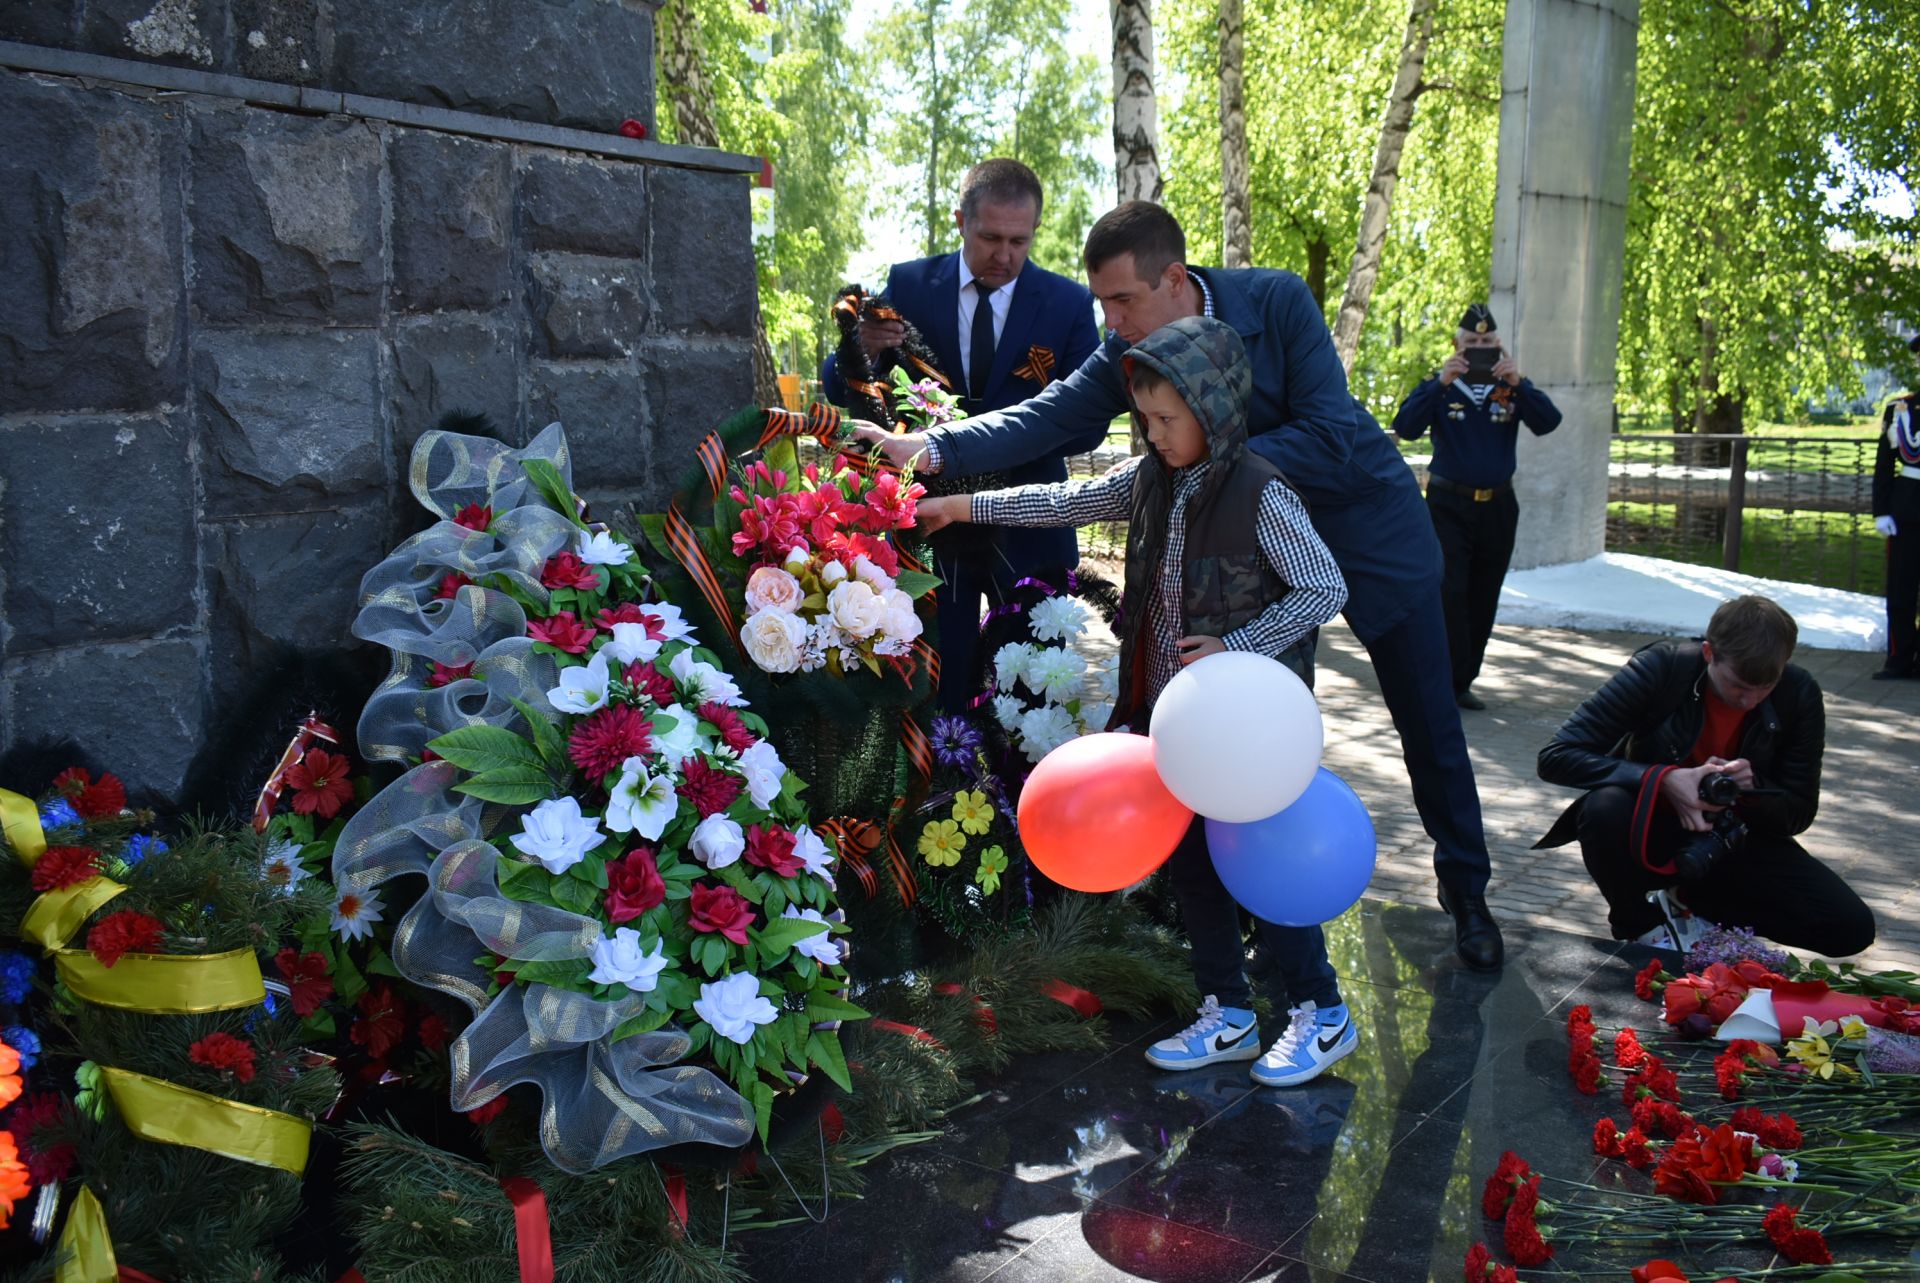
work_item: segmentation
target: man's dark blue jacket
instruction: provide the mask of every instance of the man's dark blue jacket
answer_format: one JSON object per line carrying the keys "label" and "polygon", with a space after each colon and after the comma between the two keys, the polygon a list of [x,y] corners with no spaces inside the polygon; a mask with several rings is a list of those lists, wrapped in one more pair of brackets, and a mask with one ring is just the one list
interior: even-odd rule
{"label": "man's dark blue jacket", "polygon": [[[1027,261],[1018,279],[981,402],[967,407],[972,414],[1017,405],[1042,390],[1043,382],[1017,371],[1030,369],[1035,347],[1052,354],[1051,380],[1056,384],[1081,366],[1098,346],[1093,297],[1085,287]],[[884,296],[919,331],[958,393],[965,392],[958,319],[959,256],[958,252],[893,265]],[[1012,571],[1027,572],[1077,564],[1077,547],[1072,529],[997,529],[994,535]],[[1026,451],[1003,469],[1009,485],[1063,481],[1067,476],[1064,459],[1081,450],[1047,443]],[[824,396],[831,403],[846,405],[848,392],[831,355],[820,370]]]}
{"label": "man's dark blue jacket", "polygon": [[[1441,552],[1417,482],[1390,439],[1367,410],[1351,395],[1324,319],[1305,283],[1293,273],[1269,269],[1202,269],[1195,272],[1211,290],[1215,317],[1233,326],[1243,341],[1254,377],[1247,432],[1251,449],[1277,466],[1307,503],[1314,526],[1337,560],[1349,584],[1346,618],[1362,642],[1376,639],[1399,622],[1441,575]],[[1007,469],[1038,454],[1078,453],[1102,441],[1111,420],[1130,408],[1121,364],[1128,344],[1111,335],[1103,346],[1071,376],[1024,403],[941,432],[943,475],[960,476]]]}

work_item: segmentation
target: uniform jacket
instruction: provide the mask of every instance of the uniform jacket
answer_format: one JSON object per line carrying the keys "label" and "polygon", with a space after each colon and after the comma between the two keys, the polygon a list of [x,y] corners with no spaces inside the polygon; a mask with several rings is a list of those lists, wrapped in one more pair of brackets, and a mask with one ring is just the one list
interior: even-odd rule
{"label": "uniform jacket", "polygon": [[[1079,368],[1098,345],[1093,296],[1084,286],[1027,261],[1017,280],[981,402],[968,408],[971,414],[1018,404]],[[936,355],[939,369],[952,380],[958,393],[965,390],[958,319],[960,255],[956,252],[893,265],[883,295],[921,334]],[[1013,571],[1024,572],[1077,564],[1077,546],[1072,530],[999,528],[994,542]],[[1056,447],[1033,452],[1005,470],[1004,485],[1062,481],[1068,477],[1064,460],[1079,450]],[[848,393],[831,355],[821,367],[822,390],[828,402],[845,405]],[[1036,347],[1051,356],[1051,367],[1044,379],[1034,367]]]}
{"label": "uniform jacket", "polygon": [[[1251,451],[1275,465],[1308,505],[1314,526],[1345,574],[1350,595],[1344,613],[1361,641],[1372,641],[1396,625],[1419,600],[1418,586],[1437,584],[1442,566],[1439,544],[1416,481],[1387,434],[1350,392],[1323,316],[1304,282],[1292,273],[1269,269],[1197,270],[1213,294],[1215,317],[1236,329],[1246,350],[1252,382],[1246,427]],[[1122,364],[1129,345],[1113,335],[1070,377],[1057,381],[1031,400],[940,433],[947,475],[962,476],[1004,469],[1039,456],[1088,450],[1103,440],[1110,422],[1129,409]]]}
{"label": "uniform jacket", "polygon": [[1431,429],[1435,441],[1431,473],[1461,486],[1498,487],[1513,476],[1518,426],[1523,424],[1537,436],[1552,432],[1562,421],[1561,411],[1530,380],[1522,379],[1518,387],[1498,382],[1483,402],[1477,405],[1456,380],[1448,386],[1435,377],[1421,382],[1402,404],[1393,421],[1391,430],[1403,439],[1414,440]]}
{"label": "uniform jacket", "polygon": [[1895,399],[1883,411],[1882,430],[1878,442],[1871,486],[1871,509],[1874,516],[1895,515],[1905,517],[1907,512],[1895,513],[1895,483],[1903,466],[1920,466],[1920,392]]}
{"label": "uniform jacket", "polygon": [[[1657,802],[1660,780],[1688,757],[1703,724],[1707,664],[1699,642],[1663,642],[1645,646],[1611,679],[1577,708],[1538,756],[1538,775],[1547,782],[1587,790],[1616,785],[1635,790],[1636,857],[1646,862],[1646,837]],[[1756,831],[1787,837],[1804,831],[1816,817],[1824,742],[1824,702],[1818,683],[1804,669],[1789,663],[1774,691],[1744,718],[1737,754],[1752,763],[1755,787],[1783,789],[1783,796],[1745,799],[1739,805],[1741,817]],[[1537,847],[1560,846],[1574,839],[1583,796],[1566,809]]]}

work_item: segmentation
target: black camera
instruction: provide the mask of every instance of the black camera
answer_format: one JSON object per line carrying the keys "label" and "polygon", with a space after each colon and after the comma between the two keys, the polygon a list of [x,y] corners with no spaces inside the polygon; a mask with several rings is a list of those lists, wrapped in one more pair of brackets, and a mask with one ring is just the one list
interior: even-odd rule
{"label": "black camera", "polygon": [[1733,808],[1742,798],[1780,795],[1781,789],[1742,789],[1731,774],[1715,773],[1702,778],[1699,785],[1699,799],[1704,804],[1725,808],[1713,814],[1713,828],[1706,832],[1691,834],[1674,856],[1675,875],[1682,884],[1693,885],[1705,879],[1713,866],[1721,857],[1739,849],[1749,835],[1749,828]]}

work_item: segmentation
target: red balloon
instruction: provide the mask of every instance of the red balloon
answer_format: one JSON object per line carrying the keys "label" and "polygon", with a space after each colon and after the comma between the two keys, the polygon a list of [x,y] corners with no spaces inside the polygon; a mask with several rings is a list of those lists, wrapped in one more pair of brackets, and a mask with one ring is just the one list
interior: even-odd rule
{"label": "red balloon", "polygon": [[1056,882],[1073,889],[1095,893],[1117,890],[1142,880],[1170,856],[1195,816],[1168,791],[1154,765],[1151,740],[1144,736],[1122,733],[1097,733],[1066,742],[1047,754],[1028,777],[1018,804],[1018,826],[1022,842],[1034,866]]}

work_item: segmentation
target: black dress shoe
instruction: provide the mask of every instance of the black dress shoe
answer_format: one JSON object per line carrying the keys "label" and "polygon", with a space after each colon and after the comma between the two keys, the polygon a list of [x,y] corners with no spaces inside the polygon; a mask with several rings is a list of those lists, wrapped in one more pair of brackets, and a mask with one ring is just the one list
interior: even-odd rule
{"label": "black dress shoe", "polygon": [[1475,970],[1487,971],[1499,969],[1503,965],[1504,949],[1502,937],[1482,894],[1461,895],[1453,900],[1444,886],[1438,890],[1439,905],[1453,917],[1456,937],[1456,952],[1467,966]]}
{"label": "black dress shoe", "polygon": [[1456,702],[1459,708],[1474,711],[1483,711],[1487,707],[1484,701],[1469,690],[1456,693]]}
{"label": "black dress shoe", "polygon": [[1913,679],[1918,674],[1910,667],[1890,667],[1880,669],[1871,675],[1873,680],[1896,680]]}

